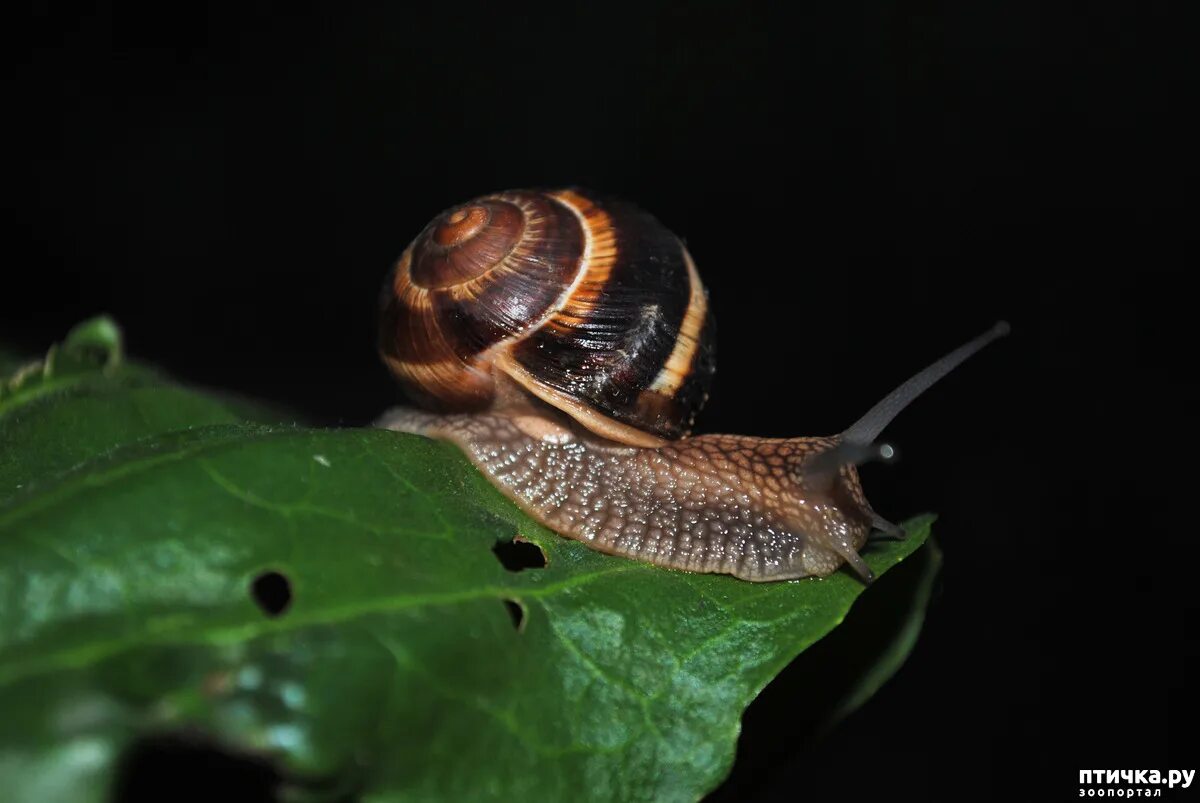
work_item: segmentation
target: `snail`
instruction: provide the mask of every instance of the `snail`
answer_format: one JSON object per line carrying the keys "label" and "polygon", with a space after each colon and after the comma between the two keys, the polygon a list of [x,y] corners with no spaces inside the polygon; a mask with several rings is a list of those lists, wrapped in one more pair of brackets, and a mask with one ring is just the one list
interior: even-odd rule
{"label": "snail", "polygon": [[914,398],[974,353],[1009,330],[1003,321],[909,379],[838,436],[781,439],[717,434],[689,435],[715,372],[713,321],[697,268],[682,241],[646,212],[631,204],[575,189],[507,191],[478,198],[441,213],[415,238],[389,273],[381,297],[379,348],[382,359],[417,406],[387,411],[376,426],[452,442],[508,497],[539,523],[598,550],[684,571],[726,573],[751,582],[828,576],[846,562],[868,583],[873,574],[859,553],[872,533],[903,538],[903,530],[876,514],[864,496],[855,465],[888,454],[890,448],[875,443],[883,428]]}

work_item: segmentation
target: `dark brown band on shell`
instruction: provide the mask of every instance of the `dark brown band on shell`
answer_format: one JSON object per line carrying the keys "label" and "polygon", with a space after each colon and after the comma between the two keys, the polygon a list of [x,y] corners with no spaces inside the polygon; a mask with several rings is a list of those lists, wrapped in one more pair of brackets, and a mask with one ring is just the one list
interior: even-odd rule
{"label": "dark brown band on shell", "polygon": [[648,213],[622,201],[597,201],[573,191],[562,191],[555,195],[578,211],[589,231],[591,246],[587,269],[566,304],[539,330],[513,345],[511,355],[527,375],[621,423],[669,440],[686,435],[704,400],[714,369],[714,331],[705,308],[698,326],[699,339],[678,382],[658,390],[654,386],[675,350],[682,325],[695,296],[703,302],[704,292],[695,273],[679,239]]}

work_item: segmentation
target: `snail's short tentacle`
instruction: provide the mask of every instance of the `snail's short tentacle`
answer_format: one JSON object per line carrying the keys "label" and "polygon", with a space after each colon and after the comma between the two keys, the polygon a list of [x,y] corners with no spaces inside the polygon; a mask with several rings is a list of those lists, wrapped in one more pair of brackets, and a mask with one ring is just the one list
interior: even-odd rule
{"label": "snail's short tentacle", "polygon": [[873,572],[856,550],[849,549],[844,552],[839,552],[853,569],[866,584],[870,584],[876,578]]}
{"label": "snail's short tentacle", "polygon": [[893,539],[900,540],[907,538],[907,532],[901,527],[885,519],[873,511],[871,513],[871,525],[873,530],[869,537],[873,540]]}

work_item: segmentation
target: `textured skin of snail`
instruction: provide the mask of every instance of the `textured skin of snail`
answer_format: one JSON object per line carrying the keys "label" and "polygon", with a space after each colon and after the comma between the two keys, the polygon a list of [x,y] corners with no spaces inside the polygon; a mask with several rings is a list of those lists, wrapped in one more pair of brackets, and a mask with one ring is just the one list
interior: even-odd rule
{"label": "textured skin of snail", "polygon": [[699,435],[652,448],[621,445],[594,435],[557,411],[514,398],[485,413],[440,415],[410,408],[395,408],[381,419],[378,425],[455,443],[491,481],[541,524],[604,552],[689,571],[727,573],[752,582],[829,575],[847,560],[864,579],[872,576],[859,554],[876,519],[864,497],[854,466],[842,466],[833,477],[806,473],[806,461],[837,443],[835,438],[770,439],[730,435]]}
{"label": "textured skin of snail", "polygon": [[652,217],[631,205],[572,190],[520,191],[484,196],[437,216],[405,251],[386,281],[381,300],[380,354],[418,408],[398,408],[387,413],[376,425],[453,442],[498,487],[530,515],[557,532],[602,551],[693,572],[720,572],[756,582],[829,575],[846,561],[866,580],[872,573],[858,554],[873,527],[899,534],[899,529],[878,518],[866,502],[852,461],[812,470],[812,458],[837,446],[838,438],[765,439],[730,435],[687,436],[715,372],[713,323],[698,272],[681,241]]}

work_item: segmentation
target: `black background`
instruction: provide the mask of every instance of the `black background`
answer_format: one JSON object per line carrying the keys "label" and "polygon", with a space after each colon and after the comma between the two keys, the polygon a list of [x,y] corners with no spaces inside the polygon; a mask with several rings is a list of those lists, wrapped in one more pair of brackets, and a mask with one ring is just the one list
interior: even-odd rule
{"label": "black background", "polygon": [[864,471],[873,505],[893,520],[935,509],[946,564],[926,629],[912,659],[875,699],[818,746],[796,743],[775,712],[820,691],[775,684],[748,715],[737,767],[718,800],[793,800],[807,795],[953,797],[1019,789],[1026,798],[1076,796],[1079,768],[1196,768],[1195,514],[1188,515],[1194,346],[1184,268],[1194,264],[1194,49],[1184,27],[1149,4],[931,3],[792,4],[772,10],[732,4],[675,6],[645,2],[629,13],[600,4],[547,11],[505,3],[418,8],[232,4],[210,8],[34,4],[7,30],[4,282],[0,286],[0,341],[37,353],[81,318],[107,310],[125,326],[131,352],[190,381],[274,400],[326,424],[364,425],[397,397],[373,349],[376,294],[388,265],[435,212],[472,196],[507,187],[578,184],[633,199],[686,239],[710,290],[719,326],[719,375],[698,429],[774,436],[838,432],[908,374],[1003,317],[1014,332],[933,390],[888,430],[903,460]]}

